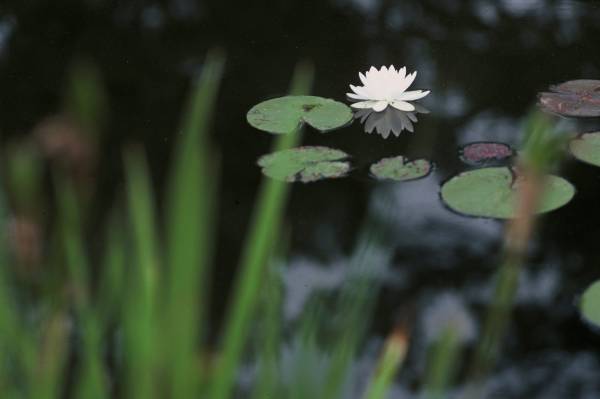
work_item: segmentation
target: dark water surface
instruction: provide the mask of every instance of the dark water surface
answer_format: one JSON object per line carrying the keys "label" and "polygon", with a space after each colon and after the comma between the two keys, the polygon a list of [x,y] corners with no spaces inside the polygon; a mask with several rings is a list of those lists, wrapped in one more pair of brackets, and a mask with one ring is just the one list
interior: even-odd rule
{"label": "dark water surface", "polygon": [[[288,285],[314,284],[311,273],[336,282],[335,272],[351,249],[363,219],[381,196],[392,196],[394,231],[394,260],[388,271],[393,276],[381,295],[372,336],[386,336],[401,309],[409,302],[424,319],[431,302],[446,292],[456,296],[478,322],[500,251],[502,223],[453,215],[438,202],[439,183],[465,168],[458,160],[457,147],[473,141],[495,140],[518,145],[521,121],[535,103],[536,95],[550,84],[572,79],[600,77],[600,2],[547,0],[458,1],[450,0],[398,1],[381,0],[261,1],[242,2],[173,0],[169,1],[4,1],[0,2],[0,130],[3,140],[28,133],[42,118],[59,110],[67,67],[75,57],[88,57],[98,64],[109,91],[111,117],[103,147],[98,214],[103,215],[121,184],[120,145],[133,141],[145,143],[159,189],[164,183],[166,161],[192,77],[199,73],[206,50],[217,45],[227,50],[228,60],[213,132],[222,156],[217,263],[215,278],[216,319],[223,309],[261,175],[254,161],[270,149],[271,136],[248,127],[244,115],[253,104],[285,93],[297,60],[312,59],[317,70],[313,94],[343,101],[349,85],[358,83],[358,71],[390,63],[420,72],[414,86],[433,91],[422,101],[432,112],[421,117],[414,134],[404,132],[398,139],[365,134],[359,123],[326,135],[307,130],[304,143],[332,146],[350,153],[359,169],[347,178],[294,186],[288,212],[291,234],[292,266],[301,270]],[[578,193],[570,205],[542,217],[519,292],[514,321],[490,390],[502,398],[600,398],[600,338],[580,320],[574,304],[578,294],[600,275],[600,171],[567,158],[560,173],[576,185]],[[399,154],[432,159],[438,167],[430,177],[417,182],[394,185],[379,184],[368,178],[365,167],[381,157]],[[412,354],[403,375],[408,385],[418,380],[423,360]],[[600,129],[600,119],[579,122],[578,129]],[[294,303],[287,303],[293,318]]]}

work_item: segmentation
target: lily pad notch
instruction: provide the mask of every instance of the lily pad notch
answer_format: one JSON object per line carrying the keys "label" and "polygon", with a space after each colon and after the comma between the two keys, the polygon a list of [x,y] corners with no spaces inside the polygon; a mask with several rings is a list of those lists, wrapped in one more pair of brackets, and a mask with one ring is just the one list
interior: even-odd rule
{"label": "lily pad notch", "polygon": [[349,106],[335,100],[314,96],[286,96],[264,101],[251,108],[247,114],[247,120],[249,124],[258,129],[273,134],[288,134],[297,130],[300,125],[304,123],[322,132],[327,132],[344,126],[352,122],[353,114]]}
{"label": "lily pad notch", "polygon": [[330,148],[321,146],[305,146],[275,152],[263,156],[258,160],[258,164],[262,169],[263,174],[273,179],[285,182],[295,182],[299,181],[305,183],[331,178],[337,178],[344,177],[351,169],[350,163],[346,160],[349,158],[348,154],[340,150]]}
{"label": "lily pad notch", "polygon": [[[519,177],[508,167],[489,167],[463,172],[451,178],[442,185],[440,195],[444,203],[452,210],[460,214],[470,216],[500,219],[509,219],[515,217],[515,209],[518,190],[516,188]],[[575,193],[575,189],[573,185],[562,177],[549,175],[545,179],[544,193],[539,203],[537,213],[549,212],[565,205],[572,199]]]}

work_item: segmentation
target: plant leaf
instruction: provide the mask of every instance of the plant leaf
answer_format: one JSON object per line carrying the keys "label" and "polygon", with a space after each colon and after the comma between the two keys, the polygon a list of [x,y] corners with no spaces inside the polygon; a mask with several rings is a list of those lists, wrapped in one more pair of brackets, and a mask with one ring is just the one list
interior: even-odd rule
{"label": "plant leaf", "polygon": [[459,158],[465,163],[472,166],[480,166],[496,164],[506,160],[514,155],[515,151],[509,146],[503,143],[491,142],[478,142],[476,143],[471,143],[466,145],[459,150]]}
{"label": "plant leaf", "polygon": [[600,80],[589,80],[583,79],[569,81],[550,87],[551,92],[543,92],[539,94],[539,104],[544,110],[564,116],[585,117],[595,117],[600,116]]}
{"label": "plant leaf", "polygon": [[575,158],[583,162],[596,166],[600,166],[600,132],[584,133],[569,142],[569,150]]}
{"label": "plant leaf", "polygon": [[402,156],[395,156],[397,157],[384,158],[370,166],[370,173],[379,179],[388,179],[398,181],[407,181],[422,178],[428,175],[432,169],[431,163],[425,159],[419,159],[411,161]]}
{"label": "plant leaf", "polygon": [[350,170],[350,166],[349,162],[345,161],[348,157],[346,153],[340,150],[317,146],[305,146],[279,151],[262,156],[258,161],[258,165],[262,168],[263,173],[267,176],[277,180],[288,182],[302,181],[306,183],[328,178],[342,177]]}
{"label": "plant leaf", "polygon": [[600,327],[600,279],[590,285],[585,291],[582,296],[579,302],[579,308],[582,315],[585,320],[591,323],[596,327]]}
{"label": "plant leaf", "polygon": [[349,123],[353,117],[351,109],[345,104],[329,99],[313,96],[287,96],[264,101],[254,106],[247,114],[247,119],[250,124],[257,129],[276,134],[286,134],[292,132],[303,122],[322,132],[333,130]]}
{"label": "plant leaf", "polygon": [[[517,192],[514,187],[515,178],[509,167],[490,167],[464,172],[448,180],[441,188],[441,196],[444,202],[453,210],[459,213],[472,216],[506,219],[514,217],[514,208]],[[559,176],[547,175],[543,196],[538,207],[538,213],[548,212],[561,207],[569,202],[574,195],[575,190],[571,183]]]}

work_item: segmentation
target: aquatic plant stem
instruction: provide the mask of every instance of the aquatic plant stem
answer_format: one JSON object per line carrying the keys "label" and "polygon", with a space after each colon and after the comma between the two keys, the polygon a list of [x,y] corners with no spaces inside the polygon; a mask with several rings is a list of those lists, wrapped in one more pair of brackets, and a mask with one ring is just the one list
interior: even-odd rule
{"label": "aquatic plant stem", "polygon": [[[259,191],[241,258],[238,274],[233,291],[233,298],[230,304],[224,327],[222,346],[209,397],[213,399],[227,399],[231,397],[235,384],[235,378],[248,334],[251,320],[254,314],[266,265],[274,244],[277,239],[283,216],[284,205],[287,201],[290,188],[288,184],[270,179],[263,179]],[[311,88],[314,74],[311,64],[300,63],[296,68],[290,91],[293,95],[307,94]],[[300,142],[300,126],[296,130],[278,138],[274,146],[274,151],[293,147]]]}
{"label": "aquatic plant stem", "polygon": [[475,395],[480,389],[479,384],[493,366],[496,360],[501,340],[504,336],[509,323],[510,315],[518,287],[520,271],[525,259],[527,247],[534,229],[535,211],[543,189],[543,179],[536,169],[526,164],[522,164],[520,171],[519,191],[516,217],[509,222],[505,235],[504,259],[498,272],[493,297],[488,310],[481,337],[471,365],[471,377],[475,385],[470,395]]}

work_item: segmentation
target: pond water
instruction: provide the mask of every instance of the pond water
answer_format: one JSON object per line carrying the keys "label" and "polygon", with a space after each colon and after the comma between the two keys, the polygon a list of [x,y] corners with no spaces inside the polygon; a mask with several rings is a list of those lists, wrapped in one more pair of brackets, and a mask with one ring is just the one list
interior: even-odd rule
{"label": "pond water", "polygon": [[[377,302],[369,343],[387,336],[407,306],[415,313],[413,345],[395,393],[402,398],[420,380],[424,365],[424,337],[436,300],[443,312],[464,312],[474,336],[478,333],[502,247],[503,221],[463,217],[450,211],[439,199],[440,184],[468,167],[459,160],[459,147],[473,142],[494,141],[519,146],[522,121],[535,104],[538,92],[559,81],[600,78],[600,3],[593,1],[545,0],[427,0],[417,1],[357,0],[242,2],[171,0],[151,2],[127,1],[108,5],[95,1],[50,3],[7,1],[0,5],[0,125],[3,140],[29,132],[38,121],[57,110],[68,63],[76,56],[90,57],[101,70],[110,98],[110,122],[103,148],[106,159],[98,174],[101,187],[95,206],[99,222],[122,183],[119,147],[134,140],[145,144],[158,189],[164,185],[167,160],[190,78],[199,72],[206,49],[218,45],[227,51],[227,63],[212,134],[221,154],[216,267],[214,274],[214,321],[221,320],[262,174],[255,161],[271,149],[272,136],[251,128],[246,121],[246,112],[260,101],[286,94],[295,64],[302,59],[315,63],[315,82],[312,94],[345,102],[349,84],[357,84],[360,70],[392,64],[419,71],[414,86],[432,92],[420,101],[431,113],[420,115],[412,133],[405,131],[395,138],[365,133],[360,122],[324,135],[307,128],[303,144],[328,146],[349,153],[356,168],[346,178],[294,185],[286,213],[290,237],[285,310],[290,323],[298,316],[311,289],[335,290],[343,280],[344,267],[366,217],[374,212],[392,224],[389,240],[392,259],[378,274],[385,281]],[[581,320],[575,304],[582,291],[600,276],[600,189],[600,170],[567,157],[557,173],[576,185],[577,195],[568,205],[541,217],[520,282],[514,314],[497,368],[488,381],[489,398],[590,398],[600,396],[600,336]],[[378,182],[368,176],[368,165],[383,158],[399,155],[433,160],[436,169],[424,179],[396,184]],[[568,122],[579,131],[600,130],[599,118]],[[371,365],[377,352],[366,350],[363,361]],[[392,203],[387,208],[380,205],[382,197]]]}

